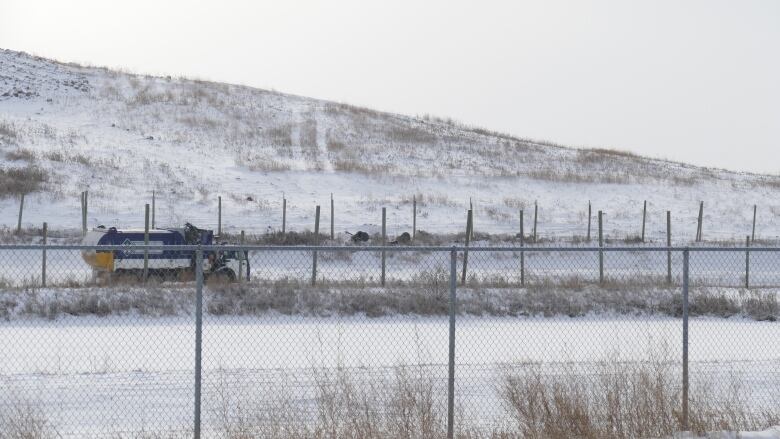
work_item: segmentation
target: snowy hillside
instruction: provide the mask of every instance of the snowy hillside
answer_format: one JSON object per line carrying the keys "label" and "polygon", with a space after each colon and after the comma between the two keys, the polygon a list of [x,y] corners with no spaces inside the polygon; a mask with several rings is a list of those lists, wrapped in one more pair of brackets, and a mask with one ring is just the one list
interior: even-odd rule
{"label": "snowy hillside", "polygon": [[46,220],[54,230],[80,228],[79,193],[90,190],[89,225],[139,226],[142,222],[143,206],[157,192],[157,225],[179,225],[185,221],[215,228],[217,197],[222,195],[225,229],[260,232],[281,227],[281,194],[288,196],[288,230],[312,229],[315,204],[323,205],[323,224],[329,224],[329,196],[334,193],[336,231],[376,230],[383,205],[387,207],[390,234],[410,229],[412,195],[418,196],[418,228],[431,232],[453,232],[463,229],[469,197],[474,200],[476,231],[516,233],[520,207],[532,212],[535,199],[539,202],[539,236],[569,237],[585,234],[588,200],[606,213],[605,231],[619,239],[640,233],[642,201],[648,200],[648,237],[660,241],[665,229],[665,210],[672,210],[675,242],[686,241],[694,237],[699,200],[705,201],[705,239],[741,238],[750,232],[753,203],[759,204],[757,238],[780,236],[780,196],[780,178],[708,169],[607,150],[579,150],[512,137],[435,118],[404,116],[248,87],[176,78],[135,75],[104,69],[65,64],[0,49],[0,225],[15,227],[20,192],[27,192],[23,224],[35,228]]}

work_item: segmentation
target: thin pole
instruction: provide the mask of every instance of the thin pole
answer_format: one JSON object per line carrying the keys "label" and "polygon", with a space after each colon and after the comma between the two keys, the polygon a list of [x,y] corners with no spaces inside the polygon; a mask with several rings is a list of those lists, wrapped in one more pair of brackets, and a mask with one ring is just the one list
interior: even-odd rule
{"label": "thin pole", "polygon": [[149,229],[150,209],[150,205],[145,203],[145,215],[144,238],[144,244],[145,246],[144,251],[143,278],[145,283],[148,277],[148,250],[147,246],[149,245]]}
{"label": "thin pole", "polygon": [[222,237],[222,203],[221,196],[218,196],[218,236]]}
{"label": "thin pole", "polygon": [[[666,211],[666,215],[667,229],[666,233],[667,237],[666,242],[667,248],[671,247],[671,215],[670,211]],[[667,284],[672,284],[672,266],[671,262],[672,258],[671,254],[671,250],[667,250]]]}
{"label": "thin pole", "polygon": [[87,232],[87,227],[88,205],[88,191],[84,191],[82,194],[82,234],[85,236]]}
{"label": "thin pole", "polygon": [[535,201],[534,210],[534,215],[533,236],[533,243],[537,243],[537,226],[538,210],[538,206],[537,201]]}
{"label": "thin pole", "polygon": [[47,224],[48,223],[44,222],[42,231],[43,239],[42,244],[43,242],[42,255],[42,262],[41,283],[42,287],[46,287],[47,263],[47,252],[46,248],[47,242]]}
{"label": "thin pole", "polygon": [[201,396],[202,374],[202,309],[203,297],[202,293],[203,285],[203,252],[199,244],[196,253],[195,263],[196,275],[196,299],[195,322],[195,392],[194,397],[195,401],[194,412],[194,439],[200,439],[201,427]]}
{"label": "thin pole", "polygon": [[417,212],[416,195],[414,195],[413,198],[413,214],[412,235],[412,241],[414,241],[416,234],[416,220]]}
{"label": "thin pole", "polygon": [[155,224],[156,224],[155,220],[156,208],[156,195],[154,190],[153,189],[152,195],[151,216],[151,228],[155,230]]}
{"label": "thin pole", "polygon": [[19,211],[18,218],[17,228],[16,233],[19,234],[21,233],[22,218],[23,214],[24,202],[25,195],[21,194]]}
{"label": "thin pole", "polygon": [[604,256],[602,248],[603,248],[603,215],[601,209],[598,212],[598,225],[599,263],[599,282],[603,284],[604,280]]}
{"label": "thin pole", "polygon": [[689,430],[688,419],[689,414],[688,401],[689,380],[688,369],[688,362],[689,314],[689,250],[686,248],[683,252],[683,332],[682,373],[682,381],[683,385],[682,392],[682,429],[685,431]]}
{"label": "thin pole", "polygon": [[286,232],[286,207],[287,205],[286,198],[283,197],[282,210],[282,234],[284,235]]}
{"label": "thin pole", "polygon": [[525,277],[524,254],[524,213],[523,209],[520,209],[520,248],[521,246],[520,255],[520,264],[521,286],[525,286]]}
{"label": "thin pole", "polygon": [[646,217],[647,205],[647,201],[645,200],[643,204],[642,226],[641,231],[641,242],[644,243],[645,241],[645,231]]}
{"label": "thin pole", "polygon": [[752,229],[751,237],[751,241],[754,241],[755,239],[755,231],[756,221],[757,205],[754,204],[753,214]]}
{"label": "thin pole", "polygon": [[334,241],[334,202],[333,195],[331,192],[330,203],[330,239]]}
{"label": "thin pole", "polygon": [[[315,226],[314,235],[315,245],[319,245],[319,234],[320,212],[320,207],[321,206],[317,205],[315,215]],[[317,268],[317,261],[318,253],[315,249],[313,252],[312,268],[312,272],[311,283],[313,287],[316,284]]]}
{"label": "thin pole", "polygon": [[[750,284],[749,280],[750,274],[750,254],[749,250],[746,250],[745,273],[745,287],[746,289],[750,288]],[[747,235],[746,240],[746,248],[749,248],[750,246],[751,241],[751,237]]]}
{"label": "thin pole", "polygon": [[[382,249],[381,256],[381,285],[385,287],[386,277],[386,252]],[[382,245],[385,246],[386,244],[386,209],[384,206],[382,209],[382,230],[381,228],[382,236]]]}
{"label": "thin pole", "polygon": [[700,242],[702,240],[703,218],[703,201],[701,201],[699,211],[697,225],[697,229],[696,242]]}
{"label": "thin pole", "polygon": [[453,249],[450,254],[450,286],[449,309],[449,345],[448,368],[448,400],[447,423],[447,438],[452,439],[454,434],[454,393],[455,371],[455,350],[456,318],[457,307],[456,298],[456,284],[457,286],[456,276],[457,252]]}
{"label": "thin pole", "polygon": [[472,214],[470,229],[469,228],[470,239],[473,240],[474,238],[474,230],[473,215],[474,209],[471,197],[469,201],[470,205],[469,209]]}
{"label": "thin pole", "polygon": [[[244,250],[240,248],[238,253],[239,265],[239,270],[238,277],[239,283],[243,279],[244,265]],[[245,234],[244,230],[240,230],[240,245],[243,246],[245,242]]]}
{"label": "thin pole", "polygon": [[586,238],[587,242],[591,242],[591,220],[592,214],[591,207],[591,203],[589,200],[588,205],[588,211],[587,232]]}
{"label": "thin pole", "polygon": [[470,238],[472,225],[472,210],[469,210],[467,214],[467,221],[465,241],[465,245],[466,249],[464,250],[463,259],[463,264],[461,282],[462,285],[465,285],[467,273],[468,255],[468,247],[470,242]]}

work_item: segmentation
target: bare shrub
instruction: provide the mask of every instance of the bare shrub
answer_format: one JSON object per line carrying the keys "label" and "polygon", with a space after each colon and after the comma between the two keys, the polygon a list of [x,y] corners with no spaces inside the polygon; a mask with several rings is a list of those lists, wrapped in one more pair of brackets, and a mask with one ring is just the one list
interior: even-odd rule
{"label": "bare shrub", "polygon": [[[678,372],[675,362],[663,348],[651,348],[646,358],[639,361],[626,362],[614,357],[603,360],[586,371],[571,363],[566,363],[561,366],[526,363],[505,365],[499,391],[507,412],[514,420],[520,437],[539,438],[566,438],[570,437],[618,439],[656,437],[669,437],[682,429],[681,389],[677,382]],[[777,415],[750,412],[739,402],[741,398],[738,379],[732,376],[732,383],[716,395],[708,386],[693,386],[690,401],[690,421],[694,431],[731,430],[765,428],[777,421]],[[713,401],[729,401],[719,405]]]}
{"label": "bare shrub", "polygon": [[41,409],[29,402],[10,400],[5,400],[0,403],[0,439],[39,439],[56,438],[60,437],[55,427],[49,420]]}
{"label": "bare shrub", "polygon": [[44,170],[33,165],[29,165],[24,167],[6,168],[0,168],[0,198],[30,193],[40,190],[45,182],[47,181],[48,177]]}

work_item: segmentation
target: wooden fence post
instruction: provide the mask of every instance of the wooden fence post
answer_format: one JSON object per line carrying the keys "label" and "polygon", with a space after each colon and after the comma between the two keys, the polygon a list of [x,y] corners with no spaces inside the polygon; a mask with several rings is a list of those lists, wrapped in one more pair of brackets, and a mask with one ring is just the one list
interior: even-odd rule
{"label": "wooden fence post", "polygon": [[[145,203],[145,211],[144,242],[144,246],[149,246],[149,235],[150,205]],[[148,248],[144,248],[143,275],[143,281],[146,282],[148,275],[148,260],[149,262],[148,254],[149,256]]]}
{"label": "wooden fence post", "polygon": [[413,213],[412,234],[412,241],[413,243],[416,235],[416,218],[417,214],[416,195],[413,195]]}
{"label": "wooden fence post", "polygon": [[218,231],[217,235],[221,237],[222,235],[222,203],[221,196],[218,196]]}
{"label": "wooden fence post", "polygon": [[535,244],[537,241],[537,227],[538,209],[538,205],[537,201],[535,201],[534,211],[534,215],[533,236],[533,243]]}
{"label": "wooden fence post", "polygon": [[703,217],[703,206],[704,202],[702,201],[701,200],[700,204],[698,216],[697,227],[696,242],[698,242],[702,241]]}
{"label": "wooden fence post", "polygon": [[525,286],[525,277],[524,254],[524,214],[523,209],[520,209],[520,248],[521,246],[520,255],[520,264],[521,286]]}
{"label": "wooden fence post", "polygon": [[591,203],[589,200],[588,205],[588,211],[587,230],[586,241],[589,242],[591,241],[591,220],[592,214],[591,207]]}
{"label": "wooden fence post", "polygon": [[642,223],[641,234],[641,242],[645,244],[645,232],[646,218],[647,202],[648,201],[644,200],[643,207]]}
{"label": "wooden fence post", "polygon": [[[315,238],[315,246],[319,245],[319,234],[320,212],[320,207],[321,206],[317,205],[315,215],[315,226],[314,230]],[[317,268],[317,250],[313,250],[312,272],[311,283],[313,287],[316,284]]]}
{"label": "wooden fence post", "polygon": [[334,241],[334,204],[333,193],[331,193],[330,202],[330,239]]}
{"label": "wooden fence post", "polygon": [[[666,216],[666,221],[667,225],[666,232],[666,242],[667,248],[671,248],[671,213],[667,209]],[[667,250],[667,283],[671,285],[672,279],[672,275],[671,250]]]}
{"label": "wooden fence post", "polygon": [[42,251],[42,262],[41,283],[41,287],[46,287],[47,267],[47,252],[46,248],[47,242],[47,222],[43,222],[42,235],[43,240],[42,242],[43,246]]}
{"label": "wooden fence post", "polygon": [[[386,253],[384,248],[381,253],[381,285],[385,287],[386,277]],[[385,246],[387,241],[386,236],[386,209],[384,206],[382,209],[382,230],[381,228],[382,236],[382,246]]]}
{"label": "wooden fence post", "polygon": [[81,196],[82,218],[82,235],[85,236],[87,232],[87,227],[88,205],[88,191],[83,191]]}
{"label": "wooden fence post", "polygon": [[756,219],[757,205],[754,204],[753,214],[752,229],[751,237],[751,241],[752,243],[755,239],[755,233]]}
{"label": "wooden fence post", "polygon": [[23,214],[24,202],[25,195],[21,194],[19,211],[18,218],[16,234],[21,234],[22,218]]}
{"label": "wooden fence post", "polygon": [[472,232],[472,210],[469,210],[467,214],[467,222],[465,240],[465,245],[463,262],[463,266],[461,280],[461,284],[465,285],[467,274],[468,253],[468,249],[470,241],[470,237]]}

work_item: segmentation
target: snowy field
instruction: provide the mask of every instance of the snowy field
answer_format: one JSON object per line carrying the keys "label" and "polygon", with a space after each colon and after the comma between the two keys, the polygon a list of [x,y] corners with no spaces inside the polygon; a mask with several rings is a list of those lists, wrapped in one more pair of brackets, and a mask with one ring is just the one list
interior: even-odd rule
{"label": "snowy field", "polygon": [[[54,321],[33,320],[0,323],[0,352],[13,354],[0,357],[0,391],[6,404],[28,400],[42,407],[67,438],[99,432],[155,431],[186,429],[193,412],[194,325],[191,318],[154,319],[128,316],[124,318],[65,318]],[[433,382],[438,405],[445,405],[448,319],[410,317],[325,319],[270,316],[262,318],[207,317],[204,323],[204,426],[215,431],[240,408],[256,412],[268,411],[287,403],[303,419],[315,420],[317,413],[313,405],[318,386],[338,367],[344,368],[359,385],[379,385],[399,366],[408,364],[414,376],[421,371]],[[507,417],[495,386],[507,369],[526,363],[539,363],[548,374],[574,369],[585,379],[594,379],[598,362],[608,359],[623,361],[646,361],[652,352],[673,363],[672,370],[679,370],[682,326],[680,319],[644,317],[531,318],[503,319],[459,317],[457,324],[456,392],[465,423],[485,428],[506,423]],[[691,383],[726,385],[737,377],[741,385],[740,395],[752,410],[777,410],[780,391],[780,327],[776,323],[704,318],[690,321]],[[673,376],[672,386],[680,386],[679,376]]]}

